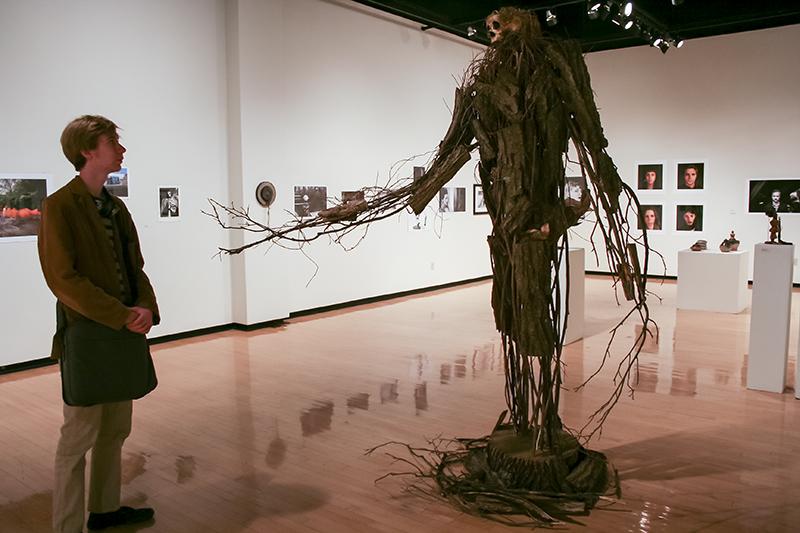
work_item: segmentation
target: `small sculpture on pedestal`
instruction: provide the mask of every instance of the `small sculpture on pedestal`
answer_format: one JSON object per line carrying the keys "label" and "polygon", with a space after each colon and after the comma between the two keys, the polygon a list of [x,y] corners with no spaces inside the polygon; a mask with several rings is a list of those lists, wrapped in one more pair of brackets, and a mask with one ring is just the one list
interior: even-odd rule
{"label": "small sculpture on pedestal", "polygon": [[776,210],[770,206],[765,211],[766,216],[771,218],[770,223],[770,231],[769,229],[770,240],[764,242],[766,244],[790,245],[792,243],[781,240],[781,222]]}
{"label": "small sculpture on pedestal", "polygon": [[722,241],[720,245],[720,251],[723,252],[737,251],[740,241],[736,239],[733,229],[730,234],[730,237]]}
{"label": "small sculpture on pedestal", "polygon": [[707,249],[707,241],[705,240],[699,240],[690,247],[691,251],[703,251]]}

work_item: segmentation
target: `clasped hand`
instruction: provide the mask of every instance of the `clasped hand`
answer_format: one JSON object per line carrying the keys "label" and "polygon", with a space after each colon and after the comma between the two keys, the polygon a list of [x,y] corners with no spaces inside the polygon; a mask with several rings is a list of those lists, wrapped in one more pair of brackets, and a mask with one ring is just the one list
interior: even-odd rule
{"label": "clasped hand", "polygon": [[126,326],[132,332],[143,334],[147,334],[153,326],[153,318],[152,311],[143,307],[135,306],[130,308],[131,312],[128,319]]}

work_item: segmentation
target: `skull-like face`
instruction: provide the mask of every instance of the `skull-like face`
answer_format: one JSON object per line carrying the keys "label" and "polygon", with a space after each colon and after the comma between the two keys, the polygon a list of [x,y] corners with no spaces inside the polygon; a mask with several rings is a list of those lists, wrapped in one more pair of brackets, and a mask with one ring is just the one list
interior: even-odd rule
{"label": "skull-like face", "polygon": [[507,32],[511,32],[519,30],[521,25],[518,19],[514,18],[507,20],[502,19],[499,12],[495,11],[486,18],[486,24],[487,34],[491,42],[494,43],[502,39],[503,34]]}

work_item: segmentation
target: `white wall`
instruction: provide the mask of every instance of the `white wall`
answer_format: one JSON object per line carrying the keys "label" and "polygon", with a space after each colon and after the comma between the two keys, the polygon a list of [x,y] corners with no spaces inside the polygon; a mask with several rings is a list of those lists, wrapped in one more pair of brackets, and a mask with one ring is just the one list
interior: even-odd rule
{"label": "white wall", "polygon": [[[123,128],[121,133],[131,178],[128,206],[139,229],[148,272],[156,288],[164,322],[152,331],[156,336],[231,322],[229,261],[212,260],[215,244],[229,238],[199,212],[208,197],[227,198],[225,55],[223,4],[214,0],[145,0],[134,2],[91,0],[56,2],[45,0],[3,0],[0,6],[0,63],[3,67],[3,82],[0,86],[0,173],[45,173],[53,175],[53,192],[75,174],[59,149],[59,135],[69,119],[88,112],[107,115]],[[35,240],[23,242],[0,242],[0,263],[3,275],[0,365],[47,357],[54,328],[54,300],[45,286],[38,264]],[[182,216],[178,222],[165,223],[158,220],[158,186],[167,184],[180,185]]]}
{"label": "white wall", "polygon": [[[339,197],[342,191],[386,182],[395,161],[434,150],[448,128],[454,91],[466,66],[480,49],[433,32],[421,32],[417,26],[349,3],[312,0],[272,1],[239,0],[238,7],[242,150],[244,201],[265,219],[267,212],[256,205],[252,194],[258,182],[268,178],[278,188],[278,199],[270,214],[273,225],[289,220],[285,210],[292,211],[294,185],[327,185],[329,197]],[[474,164],[468,164],[452,183],[468,189],[468,213],[454,213],[438,221],[436,231],[408,232],[406,214],[372,225],[367,238],[350,253],[324,240],[305,248],[310,258],[278,249],[250,251],[246,256],[247,324],[278,318],[295,311],[487,275],[491,271],[485,239],[491,228],[487,217],[475,217],[470,214]],[[398,175],[410,177],[413,165],[424,166],[429,158],[425,155],[404,166]]]}
{"label": "white wall", "polygon": [[[734,229],[741,243],[740,248],[750,250],[750,272],[752,277],[752,251],[755,244],[768,238],[769,220],[762,214],[747,213],[748,179],[800,178],[796,157],[797,147],[800,143],[800,73],[796,52],[800,44],[800,25],[689,41],[680,50],[671,50],[665,56],[649,46],[590,54],[586,58],[606,135],[610,142],[609,151],[625,180],[635,188],[637,163],[665,160],[665,187],[663,191],[641,192],[638,197],[643,204],[664,203],[664,231],[650,233],[651,245],[663,254],[667,262],[667,275],[677,275],[677,250],[689,248],[698,238],[707,239],[709,248],[717,249],[720,242]],[[701,191],[677,191],[674,184],[677,162],[705,161],[705,189]],[[704,204],[704,232],[675,232],[675,205],[692,203]],[[797,242],[800,238],[800,215],[782,214],[784,239]],[[587,253],[587,269],[598,270],[595,261]],[[650,273],[663,273],[663,267],[655,260]],[[800,282],[800,271],[795,269],[795,282]]]}
{"label": "white wall", "polygon": [[[471,216],[472,162],[452,182],[468,189],[467,214],[452,213],[434,223],[438,231],[408,232],[406,214],[372,226],[365,240],[351,253],[320,241],[305,250],[321,269],[306,288],[315,266],[301,254],[278,249],[255,249],[238,258],[211,259],[218,245],[242,242],[242,237],[223,231],[200,213],[207,197],[248,205],[266,221],[267,212],[256,205],[253,195],[256,184],[267,178],[278,187],[278,199],[269,216],[272,224],[284,223],[293,207],[293,185],[327,185],[329,196],[386,180],[394,162],[434,149],[448,127],[454,88],[477,47],[343,0],[142,0],[135,2],[96,0],[1,0],[0,59],[5,76],[0,88],[0,173],[49,173],[58,188],[73,175],[57,144],[62,127],[83,112],[107,114],[121,125],[131,176],[131,196],[127,201],[141,233],[148,271],[156,286],[165,322],[152,332],[157,336],[235,322],[251,324],[287,316],[290,312],[481,276],[490,272],[485,236],[490,232],[489,218]],[[675,273],[677,251],[702,236],[713,246],[733,227],[747,249],[766,235],[766,217],[746,214],[747,179],[798,177],[789,161],[799,140],[800,110],[796,93],[800,76],[792,52],[800,40],[799,26],[690,42],[665,56],[647,47],[594,54],[587,58],[611,152],[624,177],[634,184],[636,163],[647,159],[667,160],[667,175],[680,160],[706,160],[706,190],[700,194],[706,207],[706,231],[700,236],[665,231],[651,240],[668,258],[670,275]],[[34,242],[0,242],[3,287],[0,365],[46,357],[54,323],[53,302],[39,271]],[[182,218],[168,224],[157,219],[157,187],[164,184],[181,186]],[[784,236],[799,235],[800,219],[784,216]],[[674,208],[678,192],[667,190],[652,198]],[[426,154],[403,166],[398,175],[410,177],[412,165],[426,165]],[[109,28],[99,38],[96,28]]]}

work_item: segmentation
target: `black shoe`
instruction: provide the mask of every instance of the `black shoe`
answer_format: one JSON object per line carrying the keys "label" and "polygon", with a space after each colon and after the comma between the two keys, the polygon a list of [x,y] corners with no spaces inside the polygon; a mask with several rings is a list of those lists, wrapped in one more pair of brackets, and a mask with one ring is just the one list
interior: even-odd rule
{"label": "black shoe", "polygon": [[88,530],[100,530],[116,526],[144,522],[152,519],[155,511],[151,508],[141,508],[135,509],[127,506],[123,506],[114,512],[102,513],[90,513],[87,523]]}

